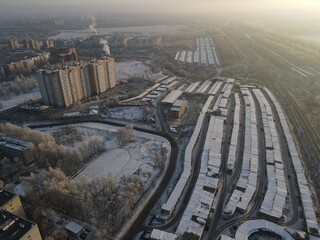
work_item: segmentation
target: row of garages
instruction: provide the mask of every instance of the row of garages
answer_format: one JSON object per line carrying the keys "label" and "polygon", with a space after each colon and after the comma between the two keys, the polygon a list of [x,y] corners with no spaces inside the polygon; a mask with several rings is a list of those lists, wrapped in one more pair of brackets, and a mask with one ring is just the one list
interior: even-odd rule
{"label": "row of garages", "polygon": [[161,210],[163,214],[171,215],[174,210],[179,199],[185,187],[186,183],[190,176],[192,156],[193,150],[199,138],[200,132],[201,131],[206,112],[207,112],[209,107],[212,103],[215,97],[209,96],[198,118],[195,128],[187,146],[185,151],[184,162],[184,166],[183,171],[169,198],[165,204],[163,205]]}
{"label": "row of garages", "polygon": [[210,213],[212,204],[214,200],[219,179],[218,175],[220,170],[221,160],[221,152],[224,129],[224,125],[225,117],[211,115],[205,143],[201,159],[201,166],[199,175],[193,192],[191,198],[179,224],[176,233],[178,235],[184,235],[186,232],[191,233],[201,238],[208,218]]}
{"label": "row of garages", "polygon": [[[216,194],[216,192],[220,176],[220,170],[222,158],[222,147],[224,135],[224,129],[226,117],[224,116],[211,115],[201,159],[201,166],[199,175],[189,203],[179,224],[176,232],[177,236],[186,234],[184,233],[195,235],[200,239],[204,231]],[[214,96],[210,96],[203,108],[202,113],[208,111],[214,99]],[[231,92],[227,91],[229,96],[225,95],[224,96],[229,98]]]}
{"label": "row of garages", "polygon": [[227,162],[227,167],[228,171],[232,171],[234,167],[237,154],[237,149],[238,141],[240,126],[240,107],[241,105],[239,95],[240,94],[236,93],[234,94],[235,102],[234,115],[233,122],[233,126],[230,144],[228,157]]}
{"label": "row of garages", "polygon": [[[186,232],[191,232],[199,236],[201,236],[208,217],[215,194],[219,179],[219,174],[221,162],[221,147],[223,136],[223,132],[225,117],[217,116],[213,115],[210,120],[206,141],[201,160],[201,166],[200,173],[198,177],[196,185],[188,205],[181,220],[176,233],[178,235],[182,235]],[[206,113],[210,110],[215,98],[213,95],[210,95],[207,100],[202,109],[198,119],[193,133],[185,151],[184,164],[184,168],[180,178],[178,181],[166,203],[162,207],[161,212],[167,215],[171,215],[172,214],[190,176],[193,150],[199,138],[199,135],[202,128]],[[180,96],[180,92],[177,92],[167,98],[167,99],[172,101]],[[203,85],[203,88],[209,88],[211,81],[206,81],[207,86]],[[218,85],[221,86],[222,82]]]}
{"label": "row of garages", "polygon": [[[184,85],[179,88],[181,90],[182,90],[187,93],[201,94],[216,95],[223,85],[224,82],[223,81],[219,81],[207,80],[201,84],[201,82],[195,82],[188,85]],[[220,91],[223,92],[224,92],[224,88]],[[226,85],[230,85],[229,83]]]}
{"label": "row of garages", "polygon": [[268,179],[267,186],[267,190],[262,204],[259,212],[264,215],[266,215],[278,220],[283,216],[283,211],[285,203],[286,203],[287,189],[284,172],[283,170],[284,168],[282,159],[280,146],[279,139],[275,124],[275,119],[274,119],[271,107],[269,103],[263,94],[260,89],[253,89],[253,93],[254,93],[257,99],[260,106],[265,137],[265,144],[267,168],[267,175]]}
{"label": "row of garages", "polygon": [[142,99],[141,100],[142,102],[153,101],[157,100],[160,96],[168,90],[174,89],[175,85],[179,83],[179,79],[175,76],[164,76],[156,81],[156,84],[155,84],[151,87],[147,89],[142,93],[135,97],[134,97],[121,101],[121,103],[126,103],[138,100]]}
{"label": "row of garages", "polygon": [[165,214],[170,215],[172,214],[181,195],[190,176],[191,170],[192,154],[193,148],[194,148],[199,136],[205,116],[205,113],[200,113],[193,133],[187,146],[185,151],[184,162],[184,166],[183,171],[169,198],[165,204],[162,207],[161,211]]}
{"label": "row of garages", "polygon": [[[283,160],[280,145],[278,132],[275,125],[275,118],[270,104],[266,97],[269,96],[275,107],[287,142],[288,148],[292,161],[296,175],[308,231],[317,235],[319,232],[319,228],[307,180],[306,179],[303,166],[301,164],[301,160],[298,153],[285,116],[280,105],[271,92],[265,88],[266,95],[259,89],[252,90],[259,104],[261,112],[264,134],[266,158],[268,183],[267,190],[260,208],[259,213],[277,220],[283,217],[283,210],[285,206],[288,192],[285,178]],[[274,236],[280,236],[284,239],[293,239],[293,237],[283,228],[274,223],[264,220],[252,220],[244,223],[237,229],[235,238],[223,234],[220,239],[247,239],[255,232],[265,231],[276,234]],[[243,199],[244,193],[238,182],[237,186],[224,209],[223,216],[226,218],[232,217],[237,209],[243,212],[244,208],[239,208],[239,204]],[[241,88],[241,91],[245,101],[246,108],[245,116],[246,120],[245,129],[245,145],[242,170],[239,182],[243,175],[244,168],[247,172],[246,148],[253,143],[247,144],[247,138],[248,114],[248,110],[252,113],[256,109],[250,107],[254,104],[254,100],[249,100],[252,96],[250,90]],[[249,188],[256,189],[251,184],[252,180],[249,180]]]}
{"label": "row of garages", "polygon": [[183,63],[188,63],[190,64],[195,63],[203,65],[215,65],[219,66],[220,64],[216,50],[216,49],[213,43],[212,39],[206,38],[198,38],[197,41],[197,50],[195,51],[188,51],[186,50],[178,51],[175,56],[175,61],[177,61]]}
{"label": "row of garages", "polygon": [[301,163],[301,159],[300,158],[295,144],[292,136],[285,116],[280,105],[276,99],[273,95],[269,90],[265,88],[265,90],[271,99],[278,113],[280,121],[287,143],[292,161],[296,175],[302,203],[303,208],[307,226],[309,233],[319,233],[319,227],[315,213],[314,206],[312,200],[308,182],[305,176],[304,169]]}
{"label": "row of garages", "polygon": [[231,196],[223,212],[223,216],[226,218],[232,217],[237,209],[241,212],[245,212],[256,190],[257,185],[258,165],[258,135],[257,131],[256,110],[255,104],[252,96],[248,88],[242,88],[241,92],[244,98],[245,106],[245,134],[244,145],[243,162],[239,180],[238,181],[236,187]]}
{"label": "row of garages", "polygon": [[158,86],[150,90],[146,90],[146,94],[144,96],[141,101],[144,102],[154,102],[158,100],[156,99],[159,99],[161,95],[167,91],[172,89],[179,83],[179,79],[175,76],[168,76],[164,78],[162,78],[162,80],[157,82],[154,86]]}

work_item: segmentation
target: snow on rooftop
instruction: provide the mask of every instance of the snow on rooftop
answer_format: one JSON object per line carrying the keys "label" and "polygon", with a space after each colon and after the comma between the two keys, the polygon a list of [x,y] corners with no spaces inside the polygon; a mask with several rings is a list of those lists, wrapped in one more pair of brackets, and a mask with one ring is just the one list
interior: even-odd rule
{"label": "snow on rooftop", "polygon": [[162,100],[162,103],[165,103],[172,104],[182,95],[183,91],[179,90],[174,90],[172,91],[167,95],[165,99]]}
{"label": "snow on rooftop", "polygon": [[68,223],[65,227],[67,230],[73,233],[78,234],[83,228],[82,226],[72,221]]}

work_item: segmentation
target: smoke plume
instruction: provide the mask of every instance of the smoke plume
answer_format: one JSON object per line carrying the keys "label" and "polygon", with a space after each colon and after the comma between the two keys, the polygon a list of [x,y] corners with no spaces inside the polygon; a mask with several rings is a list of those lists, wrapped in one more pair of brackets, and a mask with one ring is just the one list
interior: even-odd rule
{"label": "smoke plume", "polygon": [[103,50],[106,54],[108,57],[110,54],[110,47],[109,49],[108,41],[104,39],[101,39],[100,42],[101,45],[103,45]]}
{"label": "smoke plume", "polygon": [[95,31],[96,36],[98,33],[95,27],[96,27],[96,18],[97,17],[93,16],[91,18],[92,23],[89,25],[89,27],[94,33]]}

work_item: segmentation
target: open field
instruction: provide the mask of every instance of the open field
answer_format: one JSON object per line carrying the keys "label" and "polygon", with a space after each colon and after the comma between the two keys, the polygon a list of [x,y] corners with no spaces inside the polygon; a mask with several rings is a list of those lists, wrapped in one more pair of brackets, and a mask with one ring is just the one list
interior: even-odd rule
{"label": "open field", "polygon": [[[98,177],[106,176],[110,173],[115,177],[117,181],[123,176],[138,175],[145,184],[150,180],[153,175],[157,173],[158,169],[154,160],[155,154],[161,152],[161,148],[166,147],[170,152],[170,145],[166,139],[150,134],[135,131],[135,140],[127,145],[123,146],[119,146],[118,133],[117,134],[118,128],[110,125],[95,123],[80,123],[82,124],[68,125],[75,128],[82,136],[82,141],[76,141],[70,145],[72,146],[77,146],[82,142],[93,137],[101,138],[105,143],[106,151],[93,159],[87,166],[76,174],[74,178],[75,180],[83,178],[87,178],[91,180]],[[43,129],[40,130],[51,133],[57,132],[62,126]]]}
{"label": "open field", "polygon": [[150,68],[143,63],[139,61],[122,61],[124,62],[119,62],[116,64],[117,76],[117,77],[119,81],[124,80],[126,80],[131,77],[146,77],[151,75],[152,73]]}

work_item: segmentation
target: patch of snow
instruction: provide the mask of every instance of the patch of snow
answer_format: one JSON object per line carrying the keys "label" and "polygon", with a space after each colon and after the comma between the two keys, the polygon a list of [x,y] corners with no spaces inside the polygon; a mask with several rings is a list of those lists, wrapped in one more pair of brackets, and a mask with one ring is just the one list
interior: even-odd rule
{"label": "patch of snow", "polygon": [[104,111],[104,114],[108,117],[117,119],[132,120],[138,120],[138,121],[143,119],[143,112],[142,107],[116,107],[112,108],[109,108]]}
{"label": "patch of snow", "polygon": [[131,77],[139,77],[150,76],[152,73],[150,67],[147,66],[143,63],[139,61],[125,61],[121,62],[117,62],[116,66],[117,76],[118,80],[125,80]]}
{"label": "patch of snow", "polygon": [[122,174],[119,174],[121,171],[129,161],[130,159],[129,153],[124,149],[115,149],[113,150],[107,151],[102,154],[99,156],[93,161],[81,172],[74,178],[74,180],[78,180],[82,178],[86,178],[90,180],[93,180],[94,178],[106,176],[110,173],[114,176],[115,176],[117,180],[121,177]]}
{"label": "patch of snow", "polygon": [[[154,178],[158,175],[159,171],[154,162],[155,154],[160,152],[162,147],[166,147],[168,150],[168,156],[170,156],[171,148],[170,144],[167,139],[159,136],[143,132],[135,131],[135,141],[128,144],[128,145],[119,147],[118,132],[119,127],[105,124],[88,122],[71,125],[80,131],[83,138],[83,140],[74,143],[74,147],[79,146],[84,141],[92,137],[98,137],[104,140],[107,151],[98,156],[97,158],[92,160],[74,179],[89,178],[90,180],[96,177],[101,177],[112,173],[118,181],[122,175],[138,175],[146,185],[150,184]],[[51,133],[65,126],[56,126],[54,127],[37,129],[39,130]]]}
{"label": "patch of snow", "polygon": [[3,110],[11,108],[26,101],[27,100],[40,98],[41,96],[39,89],[35,89],[31,92],[24,94],[18,95],[13,97],[9,100],[3,101],[2,99],[0,102],[3,106],[3,107],[0,111]]}

